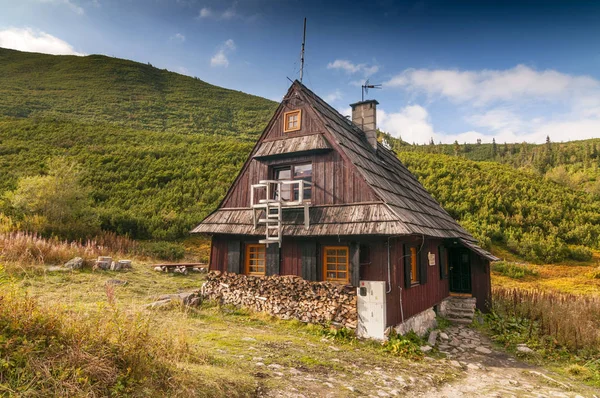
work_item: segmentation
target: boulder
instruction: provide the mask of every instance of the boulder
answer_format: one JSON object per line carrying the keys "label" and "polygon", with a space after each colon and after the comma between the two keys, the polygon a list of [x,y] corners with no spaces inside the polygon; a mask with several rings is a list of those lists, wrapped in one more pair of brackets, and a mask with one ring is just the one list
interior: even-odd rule
{"label": "boulder", "polygon": [[111,264],[110,269],[112,271],[120,271],[121,269],[121,264],[118,262],[113,261]]}
{"label": "boulder", "polygon": [[428,344],[431,346],[435,346],[437,340],[438,332],[439,331],[433,330],[435,331],[431,331],[428,338]]}
{"label": "boulder", "polygon": [[119,260],[118,262],[123,270],[127,269],[131,269],[132,267],[132,261],[130,260]]}
{"label": "boulder", "polygon": [[431,351],[432,349],[432,347],[428,345],[426,346],[421,346],[420,349],[422,352],[427,353]]}
{"label": "boulder", "polygon": [[528,355],[533,353],[534,351],[525,345],[519,345],[517,348],[517,352]]}
{"label": "boulder", "polygon": [[480,346],[475,349],[475,350],[480,353],[483,354],[491,354],[492,352],[491,350],[483,346]]}
{"label": "boulder", "polygon": [[75,270],[81,269],[83,266],[84,262],[83,258],[79,257],[75,257],[64,264],[64,268]]}
{"label": "boulder", "polygon": [[104,270],[109,270],[111,266],[111,263],[106,261],[99,261],[97,260],[94,265],[93,269],[95,270],[99,269]]}

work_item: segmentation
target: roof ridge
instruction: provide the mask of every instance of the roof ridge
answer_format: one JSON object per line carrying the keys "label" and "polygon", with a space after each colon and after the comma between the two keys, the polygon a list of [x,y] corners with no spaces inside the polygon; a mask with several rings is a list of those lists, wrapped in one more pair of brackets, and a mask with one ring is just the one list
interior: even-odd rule
{"label": "roof ridge", "polygon": [[[407,220],[399,214],[397,208],[426,217],[439,219],[437,229],[450,231],[450,227],[438,225],[443,221],[453,226],[453,231],[458,235],[470,240],[476,241],[441,205],[423,186],[415,175],[410,172],[400,160],[395,152],[378,143],[376,152],[367,142],[365,132],[345,117],[319,96],[302,83],[297,80],[293,83],[313,102],[312,107],[326,119],[325,126],[334,136],[340,144],[340,148],[346,153],[358,171],[365,179],[367,184],[373,188],[378,198],[386,204],[391,212],[397,216],[399,222],[429,229],[435,222],[430,220],[422,225]],[[384,179],[389,186],[398,185],[412,194],[402,195],[384,186],[378,186],[373,182],[378,179]],[[390,202],[390,196],[402,196],[402,200],[414,203],[411,210],[401,202],[397,203]],[[367,167],[369,162],[374,166],[370,171]],[[387,178],[386,174],[393,174],[396,178]],[[362,158],[363,166],[356,157]],[[355,140],[359,137],[364,137],[364,139]],[[382,169],[377,173],[376,168]],[[365,173],[371,174],[368,178]],[[348,140],[342,140],[343,136]]]}

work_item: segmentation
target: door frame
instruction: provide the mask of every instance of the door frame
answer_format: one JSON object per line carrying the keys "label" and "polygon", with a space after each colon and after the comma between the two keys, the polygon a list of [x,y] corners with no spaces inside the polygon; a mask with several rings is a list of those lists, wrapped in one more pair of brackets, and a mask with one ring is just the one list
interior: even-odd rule
{"label": "door frame", "polygon": [[[450,293],[467,294],[472,294],[472,275],[471,252],[468,248],[462,247],[449,247],[448,250],[449,275],[448,276]],[[465,254],[467,257],[466,261],[462,258]]]}

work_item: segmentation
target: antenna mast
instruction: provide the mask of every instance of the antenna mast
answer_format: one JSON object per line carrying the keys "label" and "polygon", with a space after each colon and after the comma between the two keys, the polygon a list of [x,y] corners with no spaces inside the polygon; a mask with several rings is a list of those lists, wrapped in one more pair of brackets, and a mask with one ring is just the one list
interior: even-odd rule
{"label": "antenna mast", "polygon": [[368,94],[369,89],[381,89],[383,85],[379,84],[369,84],[369,80],[368,78],[362,86],[362,101],[364,101],[365,95],[366,94]]}
{"label": "antenna mast", "polygon": [[305,49],[306,29],[306,18],[305,16],[304,21],[303,38],[301,52],[301,58],[300,77],[300,82],[302,82],[303,78],[304,58]]}

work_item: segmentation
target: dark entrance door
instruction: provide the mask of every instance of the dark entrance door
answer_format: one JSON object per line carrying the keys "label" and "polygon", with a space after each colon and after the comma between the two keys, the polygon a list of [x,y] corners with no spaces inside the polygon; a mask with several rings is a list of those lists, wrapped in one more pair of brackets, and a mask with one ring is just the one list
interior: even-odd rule
{"label": "dark entrance door", "polygon": [[471,279],[470,256],[470,250],[463,248],[453,248],[448,250],[449,262],[449,275],[450,291],[458,293],[471,293]]}

